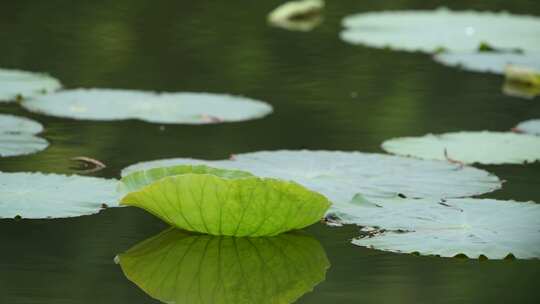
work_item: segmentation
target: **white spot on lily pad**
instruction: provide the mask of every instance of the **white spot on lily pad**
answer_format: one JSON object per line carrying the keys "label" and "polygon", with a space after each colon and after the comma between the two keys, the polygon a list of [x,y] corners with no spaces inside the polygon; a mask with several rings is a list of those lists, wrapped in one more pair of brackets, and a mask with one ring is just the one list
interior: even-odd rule
{"label": "white spot on lily pad", "polygon": [[48,146],[48,142],[44,139],[34,135],[44,130],[43,129],[42,125],[32,120],[27,118],[4,114],[0,114],[0,156],[2,157],[24,155],[31,154],[43,150]]}
{"label": "white spot on lily pad", "polygon": [[235,155],[231,160],[209,161],[181,158],[144,162],[130,166],[122,171],[123,176],[135,171],[152,168],[186,164],[205,164],[212,167],[243,170],[261,177],[268,177],[294,181],[329,198],[334,204],[331,208],[337,208],[341,205],[348,205],[358,191],[369,197],[394,197],[399,194],[409,197],[427,197],[434,198],[465,197],[490,192],[500,188],[501,182],[497,177],[485,171],[470,167],[465,167],[438,161],[426,161],[380,154],[374,154],[355,152],[325,151],[283,151],[266,151]]}
{"label": "white spot on lily pad", "polygon": [[57,79],[53,78],[46,74],[14,70],[0,69],[0,102],[8,102],[15,101],[20,98],[28,98],[38,96],[47,93],[53,92],[61,88],[61,84]]}
{"label": "white spot on lily pad", "polygon": [[395,154],[433,160],[446,160],[471,164],[475,163],[486,164],[518,164],[534,162],[540,160],[540,138],[534,136],[509,132],[496,132],[482,131],[480,132],[465,132],[447,133],[438,135],[430,134],[420,137],[407,137],[391,139],[386,141],[382,144],[382,148],[387,152]]}
{"label": "white spot on lily pad", "polygon": [[529,54],[490,52],[468,52],[464,53],[442,53],[434,56],[436,61],[445,65],[459,67],[468,71],[494,73],[503,75],[508,65],[525,67],[536,70],[540,73],[540,53]]}
{"label": "white spot on lily pad", "polygon": [[74,175],[70,176],[54,174],[32,173],[10,173],[0,172],[0,218],[13,218],[18,217],[34,219],[73,217],[98,213],[104,206],[117,207],[119,199],[116,189],[118,181],[113,179],[106,179],[91,177],[86,177]]}
{"label": "white spot on lily pad", "polygon": [[438,201],[431,199],[397,199],[380,199],[375,201],[377,208],[370,205],[358,205],[345,211],[342,215],[345,223],[377,228],[364,230],[364,237],[353,240],[353,244],[388,251],[406,253],[418,252],[424,255],[438,255],[444,257],[451,257],[462,254],[470,258],[478,258],[482,255],[491,259],[501,259],[511,255],[523,259],[540,258],[540,205],[530,202],[503,201],[488,199],[452,199],[445,201]]}
{"label": "white spot on lily pad", "polygon": [[521,132],[534,135],[540,135],[540,119],[531,119],[533,120],[528,120],[521,123],[517,125],[515,129],[520,132]]}
{"label": "white spot on lily pad", "polygon": [[519,49],[523,51],[540,51],[540,18],[537,17],[504,13],[479,12],[469,11],[451,11],[444,8],[432,11],[394,11],[363,13],[349,16],[344,19],[343,24],[346,28],[341,34],[341,38],[346,42],[380,48],[390,47],[394,49],[408,51],[436,52],[442,49],[449,51],[476,51],[482,43],[486,43],[495,48],[512,50]]}
{"label": "white spot on lily pad", "polygon": [[267,103],[243,97],[221,94],[199,93],[158,93],[138,91],[103,89],[77,89],[75,90],[68,90],[25,101],[21,104],[29,110],[35,112],[53,116],[87,120],[109,121],[114,120],[137,119],[155,123],[186,124],[203,124],[241,121],[260,118],[272,113],[272,107]]}
{"label": "white spot on lily pad", "polygon": [[325,2],[322,0],[301,0],[297,1],[290,1],[281,5],[268,14],[268,21],[271,25],[289,30],[298,31],[309,31],[313,29],[322,22],[322,11],[325,6]]}

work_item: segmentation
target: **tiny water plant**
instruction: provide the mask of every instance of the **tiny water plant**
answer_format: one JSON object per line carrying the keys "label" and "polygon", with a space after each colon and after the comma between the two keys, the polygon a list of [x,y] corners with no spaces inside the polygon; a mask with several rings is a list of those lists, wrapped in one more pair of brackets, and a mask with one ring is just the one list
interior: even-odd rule
{"label": "tiny water plant", "polygon": [[213,235],[236,236],[273,236],[287,231],[304,228],[319,221],[331,205],[327,198],[296,183],[272,178],[260,178],[243,171],[220,169],[204,166],[181,165],[172,167],[156,168],[132,173],[124,177],[120,182],[119,191],[126,194],[121,200],[120,204],[142,208],[171,225],[185,230]]}

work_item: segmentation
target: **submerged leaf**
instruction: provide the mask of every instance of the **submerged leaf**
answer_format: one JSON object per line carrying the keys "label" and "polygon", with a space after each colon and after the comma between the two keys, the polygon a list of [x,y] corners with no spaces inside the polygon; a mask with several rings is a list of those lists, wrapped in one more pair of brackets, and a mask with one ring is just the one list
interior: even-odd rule
{"label": "submerged leaf", "polygon": [[287,304],[295,301],[325,279],[326,271],[330,265],[323,248],[316,239],[302,234],[290,233],[268,238],[238,238],[191,234],[180,230],[170,229],[137,245],[117,257],[125,276],[152,297],[164,303],[196,303],[229,304],[258,303]]}
{"label": "submerged leaf", "polygon": [[540,160],[540,138],[533,136],[508,132],[493,132],[484,131],[480,132],[465,132],[447,133],[439,135],[430,134],[420,137],[406,137],[387,140],[382,144],[382,148],[387,152],[400,155],[411,156],[424,159],[446,160],[450,159],[468,164],[476,163],[487,164],[519,164],[533,162]]}
{"label": "submerged leaf", "polygon": [[536,135],[540,135],[540,119],[531,119],[533,120],[528,120],[521,123],[517,125],[515,129],[519,131],[524,133]]}
{"label": "submerged leaf", "polygon": [[378,199],[374,201],[380,208],[373,208],[368,203],[364,206],[358,205],[345,210],[339,215],[344,223],[377,228],[375,229],[362,229],[371,231],[367,236],[353,240],[353,244],[388,251],[408,253],[418,252],[425,255],[438,255],[444,257],[451,257],[462,254],[470,258],[478,258],[483,255],[491,259],[501,259],[511,254],[521,259],[540,258],[540,205],[530,202],[525,203],[510,201],[502,201],[487,199],[454,199],[439,201],[428,199],[396,199]]}
{"label": "submerged leaf", "polygon": [[137,172],[124,178],[122,190],[136,190],[128,194],[121,200],[121,204],[139,207],[162,219],[169,224],[186,230],[217,235],[240,236],[273,236],[291,230],[304,228],[320,220],[330,206],[330,202],[323,196],[307,189],[293,182],[287,182],[274,179],[254,177],[247,173],[235,171],[231,172],[199,166],[182,166],[174,168],[150,170],[146,172]]}
{"label": "submerged leaf", "polygon": [[203,124],[240,121],[261,118],[272,112],[272,107],[266,103],[243,97],[221,94],[197,93],[158,93],[139,91],[104,89],[77,89],[64,91],[29,100],[23,102],[22,106],[31,111],[54,116],[88,120],[101,120],[105,121],[114,120],[137,119],[155,123],[188,124]]}
{"label": "submerged leaf", "polygon": [[53,174],[33,173],[6,173],[0,172],[0,218],[13,218],[18,217],[36,219],[73,217],[98,213],[104,203],[108,206],[118,206],[118,196],[115,190],[118,181],[92,177],[86,177],[74,175],[70,176]]}
{"label": "submerged leaf", "polygon": [[208,161],[181,158],[146,162],[133,165],[121,171],[124,176],[132,172],[145,169],[185,164],[205,164],[213,167],[242,170],[250,172],[257,176],[275,178],[294,181],[312,190],[323,194],[333,202],[333,207],[347,206],[356,193],[361,193],[368,197],[394,197],[401,194],[411,198],[427,197],[437,198],[461,197],[487,193],[500,188],[501,184],[499,179],[484,170],[437,161],[426,161],[380,154],[332,151],[292,151],[283,150],[237,154],[232,160]]}
{"label": "submerged leaf", "polygon": [[363,13],[346,17],[342,24],[347,28],[341,33],[341,37],[344,41],[355,44],[361,44],[373,47],[384,48],[388,46],[399,50],[412,51],[420,51],[433,53],[443,48],[447,51],[477,51],[480,45],[488,43],[492,48],[505,50],[540,51],[540,18],[531,16],[512,15],[507,13],[499,13],[464,11],[450,11],[445,8],[432,11],[395,11]]}
{"label": "submerged leaf", "polygon": [[0,69],[0,102],[11,102],[16,101],[20,98],[25,98],[34,97],[45,93],[49,93],[57,90],[61,88],[61,85],[59,81],[45,74],[14,70]]}
{"label": "submerged leaf", "polygon": [[31,154],[45,149],[48,145],[48,141],[33,135],[42,131],[43,127],[39,123],[29,119],[12,115],[0,114],[0,155],[1,157]]}

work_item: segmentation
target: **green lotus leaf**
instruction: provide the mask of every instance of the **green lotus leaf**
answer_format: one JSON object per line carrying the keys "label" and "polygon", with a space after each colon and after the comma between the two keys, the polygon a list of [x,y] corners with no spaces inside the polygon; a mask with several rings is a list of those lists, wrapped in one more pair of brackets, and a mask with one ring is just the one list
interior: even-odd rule
{"label": "green lotus leaf", "polygon": [[209,174],[229,179],[249,177],[253,177],[252,173],[236,170],[228,170],[210,167],[205,165],[175,165],[177,166],[161,167],[146,170],[136,171],[124,177],[119,185],[119,191],[126,194],[130,192],[136,191],[162,178],[166,177],[190,173],[199,174]]}
{"label": "green lotus leaf", "polygon": [[[179,167],[139,173],[124,178],[120,188],[137,190],[124,196],[121,201],[122,205],[136,206],[146,210],[169,224],[186,230],[215,235],[240,236],[272,236],[291,230],[304,228],[318,221],[332,204],[322,195],[311,191],[296,183],[269,178],[260,178],[248,175],[244,172],[215,169],[202,166],[179,166]],[[132,181],[137,179],[141,184]],[[137,185],[145,185],[139,189]],[[180,172],[175,175],[171,172]],[[151,183],[153,177],[155,181]]]}
{"label": "green lotus leaf", "polygon": [[164,303],[213,303],[220,304],[233,303],[237,304],[248,303],[292,303],[324,280],[326,272],[330,265],[323,248],[315,238],[298,233],[287,233],[276,237],[254,238],[245,238],[223,237],[193,234],[175,229],[170,229],[137,245],[117,257],[119,263],[126,277],[152,297]]}

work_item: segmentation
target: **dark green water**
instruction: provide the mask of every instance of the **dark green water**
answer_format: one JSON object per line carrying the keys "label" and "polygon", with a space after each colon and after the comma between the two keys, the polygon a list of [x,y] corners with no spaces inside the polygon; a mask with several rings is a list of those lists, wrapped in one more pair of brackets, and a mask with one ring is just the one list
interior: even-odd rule
{"label": "dark green water", "polygon": [[[338,39],[341,18],[347,14],[370,10],[435,8],[442,5],[456,9],[507,10],[511,12],[540,15],[540,2],[535,0],[493,1],[424,1],[420,0],[370,1],[339,0],[329,1],[324,24],[311,33],[288,32],[266,26],[266,14],[281,1],[126,1],[30,1],[18,0],[0,3],[0,67],[48,72],[63,81],[66,87],[102,87],[167,91],[197,91],[239,94],[267,101],[274,105],[275,113],[265,119],[239,123],[198,126],[167,125],[163,131],[158,125],[135,121],[97,123],[53,118],[28,113],[13,104],[0,104],[0,113],[11,113],[36,119],[46,126],[44,135],[52,144],[46,151],[31,156],[0,158],[0,171],[33,171],[72,173],[69,158],[85,155],[104,161],[109,167],[94,176],[118,177],[120,169],[135,162],[168,157],[224,158],[231,154],[251,151],[299,148],[380,152],[379,143],[391,137],[462,130],[507,130],[522,120],[540,117],[540,99],[526,100],[509,97],[501,93],[502,79],[498,76],[465,72],[439,65],[425,55],[387,51],[347,45]],[[107,209],[98,215],[64,220],[36,221],[0,220],[0,303],[154,303],[152,299],[125,278],[112,257],[167,227],[153,216],[133,208]],[[355,226],[336,229],[316,224],[307,231],[321,242],[332,265],[325,281],[301,299],[299,303],[540,303],[540,261],[478,261],[391,254],[353,246],[348,241],[357,234]],[[502,190],[489,195],[493,198],[540,201],[540,167],[539,163],[525,166],[489,166],[483,167],[508,181]]]}

